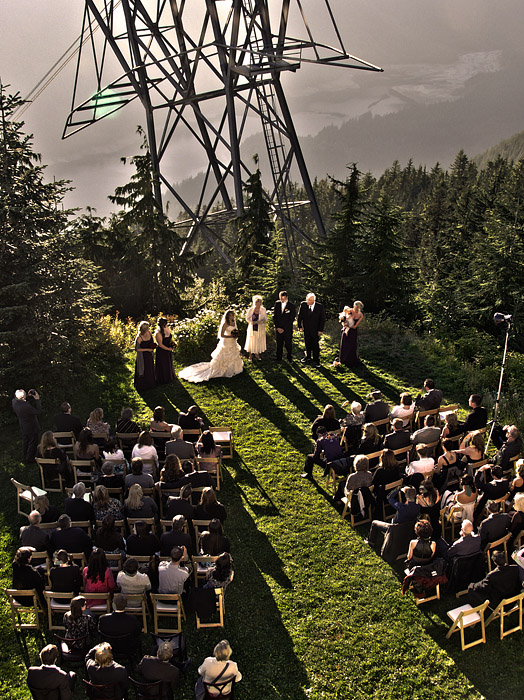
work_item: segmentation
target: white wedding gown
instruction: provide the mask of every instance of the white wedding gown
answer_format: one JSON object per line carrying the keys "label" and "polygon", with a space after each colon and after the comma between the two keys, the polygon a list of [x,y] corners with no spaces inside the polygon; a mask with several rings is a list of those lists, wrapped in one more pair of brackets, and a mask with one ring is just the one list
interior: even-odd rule
{"label": "white wedding gown", "polygon": [[198,383],[206,381],[213,378],[229,378],[242,372],[243,370],[243,364],[241,354],[241,349],[235,338],[231,336],[231,331],[234,327],[228,327],[224,332],[226,337],[221,337],[216,347],[211,356],[211,362],[203,362],[192,365],[185,368],[178,373],[179,377],[193,383]]}

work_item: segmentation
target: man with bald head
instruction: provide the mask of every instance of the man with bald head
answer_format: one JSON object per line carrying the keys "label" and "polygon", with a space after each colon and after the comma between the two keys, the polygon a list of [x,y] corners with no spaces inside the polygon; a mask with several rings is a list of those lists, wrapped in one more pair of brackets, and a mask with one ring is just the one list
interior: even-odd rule
{"label": "man with bald head", "polygon": [[320,368],[320,349],[319,342],[323,332],[326,319],[323,305],[317,302],[315,294],[310,293],[306,296],[306,300],[301,302],[297,319],[298,329],[304,334],[305,351],[305,355],[300,362],[306,363],[312,360],[315,367]]}
{"label": "man with bald head", "polygon": [[450,546],[445,555],[448,560],[458,557],[467,556],[481,551],[481,539],[479,535],[474,533],[474,527],[472,522],[466,519],[462,523],[459,539]]}

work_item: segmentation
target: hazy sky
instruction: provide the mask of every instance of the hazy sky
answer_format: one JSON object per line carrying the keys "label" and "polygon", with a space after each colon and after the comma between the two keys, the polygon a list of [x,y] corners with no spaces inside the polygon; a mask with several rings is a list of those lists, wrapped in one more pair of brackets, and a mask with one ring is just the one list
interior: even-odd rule
{"label": "hazy sky", "polygon": [[[284,83],[299,135],[315,133],[328,123],[336,124],[369,110],[379,114],[397,110],[405,99],[427,102],[456,98],[467,80],[477,72],[500,70],[503,65],[503,51],[522,52],[522,33],[524,10],[521,0],[415,0],[330,0],[347,51],[385,68],[384,74],[365,73],[326,67],[304,65],[297,73],[284,76]],[[48,164],[48,177],[71,178],[77,190],[68,197],[67,204],[76,206],[93,205],[102,213],[107,213],[109,205],[106,198],[116,186],[127,181],[133,171],[120,163],[120,157],[137,154],[139,141],[134,128],[145,121],[137,103],[118,112],[118,118],[105,120],[64,141],[61,137],[71,100],[74,65],[73,60],[23,115],[27,131],[34,134],[35,149],[42,153],[44,163]],[[83,0],[0,0],[0,80],[25,96],[80,33],[83,8]],[[318,0],[302,0],[305,11],[315,30],[322,29],[325,16],[324,2]],[[175,178],[180,179],[196,174],[201,165],[187,155],[179,160]]]}

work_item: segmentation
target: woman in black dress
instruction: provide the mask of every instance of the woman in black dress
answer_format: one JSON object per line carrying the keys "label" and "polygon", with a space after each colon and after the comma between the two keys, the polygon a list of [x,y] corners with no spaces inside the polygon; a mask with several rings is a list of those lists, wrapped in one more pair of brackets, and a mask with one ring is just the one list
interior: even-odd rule
{"label": "woman in black dress", "polygon": [[155,363],[156,384],[165,384],[173,381],[175,377],[172,356],[174,344],[172,334],[166,318],[160,316],[155,333],[155,340],[157,345]]}
{"label": "woman in black dress", "polygon": [[138,332],[135,341],[136,359],[134,383],[136,390],[141,391],[155,387],[155,375],[153,355],[155,344],[150,331],[150,324],[146,321],[142,321],[138,327]]}
{"label": "woman in black dress", "polygon": [[340,363],[350,367],[355,367],[361,365],[357,350],[358,328],[364,317],[362,312],[364,304],[360,301],[355,301],[352,309],[346,305],[339,318],[342,324],[342,330],[340,346],[339,359]]}

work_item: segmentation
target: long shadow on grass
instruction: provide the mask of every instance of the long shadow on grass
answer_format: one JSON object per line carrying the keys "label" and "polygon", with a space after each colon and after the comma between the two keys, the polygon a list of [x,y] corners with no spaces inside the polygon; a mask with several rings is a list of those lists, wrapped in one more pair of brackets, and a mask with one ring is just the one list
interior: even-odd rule
{"label": "long shadow on grass", "polygon": [[292,639],[282,621],[282,615],[276,604],[271,588],[283,588],[282,595],[287,597],[291,595],[292,583],[284,572],[282,562],[271,545],[266,535],[257,528],[256,524],[244,507],[237,492],[233,497],[229,506],[234,524],[234,532],[228,528],[235,565],[235,579],[227,592],[227,609],[226,613],[227,635],[235,649],[235,658],[244,674],[241,697],[260,698],[267,700],[301,700],[307,698],[304,689],[309,683],[305,669],[295,653]]}
{"label": "long shadow on grass", "polygon": [[285,412],[280,408],[276,404],[269,394],[265,391],[254,381],[250,375],[244,373],[242,381],[235,386],[235,395],[247,404],[251,406],[265,418],[269,421],[274,424],[285,440],[301,453],[305,453],[310,447],[310,442],[303,432],[295,423],[291,422]]}
{"label": "long shadow on grass", "polygon": [[[267,368],[264,372],[264,377],[268,383],[272,385],[277,391],[288,399],[297,409],[301,411],[308,421],[312,421],[318,413],[318,406],[303,394],[298,387],[291,382],[283,369],[273,369]],[[287,370],[293,375],[299,374],[291,369]],[[326,397],[324,392],[322,392],[324,402]]]}
{"label": "long shadow on grass", "polygon": [[[249,467],[239,454],[235,452],[235,457],[232,466],[235,470],[234,483],[245,501],[257,516],[277,516],[281,513],[267,492]],[[255,502],[242,487],[241,484],[252,487],[258,491],[266,503],[263,506]]]}

